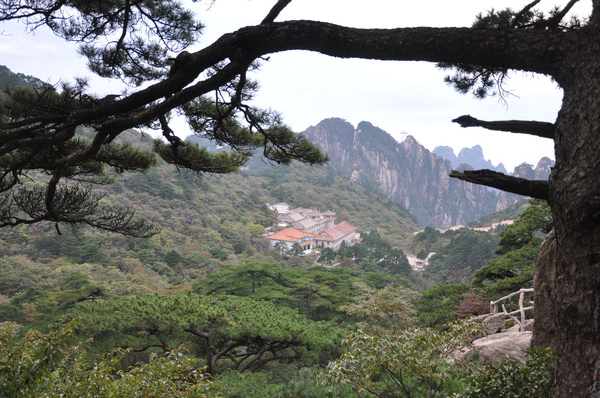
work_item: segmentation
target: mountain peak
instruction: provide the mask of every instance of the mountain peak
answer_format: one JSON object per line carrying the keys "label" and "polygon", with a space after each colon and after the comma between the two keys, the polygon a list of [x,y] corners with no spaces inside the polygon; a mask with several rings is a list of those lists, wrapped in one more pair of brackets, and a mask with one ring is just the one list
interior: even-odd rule
{"label": "mountain peak", "polygon": [[[333,124],[331,119],[327,119],[327,123],[320,123],[316,126],[308,128],[303,133],[307,138],[325,150],[331,157],[330,165],[346,177],[355,182],[385,193],[387,197],[409,209],[417,218],[422,225],[433,225],[444,228],[460,224],[464,224],[497,210],[496,194],[481,186],[449,178],[452,167],[449,161],[430,152],[412,136],[407,136],[400,144],[388,133],[368,122],[361,122],[356,129],[344,124],[343,128],[339,121]],[[481,147],[473,149],[475,153],[482,153]],[[474,165],[463,165],[461,169],[469,169]]]}

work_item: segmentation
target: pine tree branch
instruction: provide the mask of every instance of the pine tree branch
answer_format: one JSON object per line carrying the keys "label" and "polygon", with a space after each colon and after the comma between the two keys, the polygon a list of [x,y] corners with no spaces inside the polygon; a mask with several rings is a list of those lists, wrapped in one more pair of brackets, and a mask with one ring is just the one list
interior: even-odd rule
{"label": "pine tree branch", "polygon": [[454,170],[450,173],[450,177],[465,181],[498,189],[516,194],[544,200],[548,198],[549,190],[549,182],[541,180],[529,180],[505,175],[505,174],[485,169],[487,170],[466,170],[462,172]]}
{"label": "pine tree branch", "polygon": [[521,21],[526,14],[534,7],[542,1],[540,0],[534,0],[523,8],[513,19],[513,21],[511,24],[511,28],[516,28],[521,22]]}
{"label": "pine tree branch", "polygon": [[546,28],[551,29],[556,29],[558,28],[560,23],[566,15],[579,0],[570,0],[568,4],[559,12],[552,18],[548,20],[546,24]]}
{"label": "pine tree branch", "polygon": [[464,115],[452,120],[452,122],[458,123],[461,127],[482,127],[489,130],[502,131],[532,135],[552,139],[554,138],[554,124],[546,122],[532,121],[508,120],[509,121],[485,121],[474,118],[469,115]]}
{"label": "pine tree branch", "polygon": [[274,22],[275,19],[280,13],[292,0],[278,0],[278,1],[273,7],[265,18],[262,20],[261,24],[264,24]]}

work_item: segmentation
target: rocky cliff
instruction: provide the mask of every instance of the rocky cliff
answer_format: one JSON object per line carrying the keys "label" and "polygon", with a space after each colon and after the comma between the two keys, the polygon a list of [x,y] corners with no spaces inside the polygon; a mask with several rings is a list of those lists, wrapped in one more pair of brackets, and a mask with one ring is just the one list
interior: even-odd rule
{"label": "rocky cliff", "polygon": [[484,187],[449,178],[449,174],[452,169],[451,162],[430,152],[410,136],[400,143],[384,131],[367,122],[361,122],[356,128],[342,119],[327,119],[303,132],[309,139],[323,148],[331,157],[331,165],[347,177],[381,190],[392,200],[402,204],[415,215],[421,224],[445,228],[470,222],[497,210],[498,195]]}
{"label": "rocky cliff", "polygon": [[[545,157],[540,160],[535,168],[531,164],[524,163],[516,167],[511,175],[522,178],[525,178],[531,180],[547,180],[551,174],[551,169],[554,165],[554,161],[546,157]],[[506,192],[498,192],[497,212],[507,207],[511,204],[523,198],[522,196],[517,195]]]}
{"label": "rocky cliff", "polygon": [[495,167],[490,160],[485,159],[481,146],[476,145],[471,148],[464,148],[460,150],[458,155],[454,155],[454,151],[451,147],[445,146],[439,146],[434,149],[433,153],[443,158],[450,160],[454,168],[458,168],[459,164],[467,164],[473,167],[473,169],[487,169],[496,171],[507,174],[507,172],[502,162]]}

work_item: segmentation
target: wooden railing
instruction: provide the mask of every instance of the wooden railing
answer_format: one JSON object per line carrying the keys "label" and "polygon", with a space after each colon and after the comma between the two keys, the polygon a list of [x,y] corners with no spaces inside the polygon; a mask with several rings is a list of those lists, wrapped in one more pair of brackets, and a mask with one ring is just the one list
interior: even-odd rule
{"label": "wooden railing", "polygon": [[[524,307],[524,297],[525,293],[533,293],[534,289],[532,288],[526,288],[510,294],[495,301],[490,301],[490,313],[493,314],[499,313],[498,310],[498,304],[503,301],[507,300],[519,294],[519,309],[508,313],[504,304],[502,304],[503,313],[513,320],[514,320],[516,325],[520,325],[519,326],[520,331],[524,331],[525,327],[533,323],[533,319],[527,320],[526,317],[525,311],[533,309],[534,300],[530,300],[531,306]],[[514,315],[520,314],[520,320]]]}

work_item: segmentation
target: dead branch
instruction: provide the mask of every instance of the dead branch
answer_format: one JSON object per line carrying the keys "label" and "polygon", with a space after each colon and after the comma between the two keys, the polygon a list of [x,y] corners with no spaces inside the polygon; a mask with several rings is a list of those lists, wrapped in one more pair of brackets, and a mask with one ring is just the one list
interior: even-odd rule
{"label": "dead branch", "polygon": [[462,127],[482,127],[489,130],[502,131],[532,135],[552,139],[554,138],[554,124],[546,122],[532,121],[508,120],[509,121],[485,121],[474,118],[469,115],[464,115],[452,120],[452,122],[458,123]]}
{"label": "dead branch", "polygon": [[509,176],[499,172],[485,169],[486,170],[466,170],[462,172],[454,170],[450,173],[450,177],[459,179],[465,181],[494,188],[524,196],[547,200],[549,192],[549,185],[548,181],[536,180],[529,180],[521,178]]}

